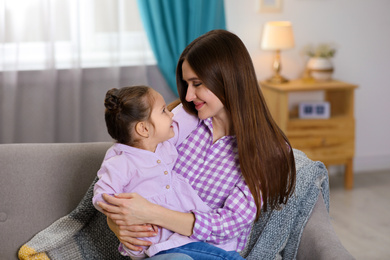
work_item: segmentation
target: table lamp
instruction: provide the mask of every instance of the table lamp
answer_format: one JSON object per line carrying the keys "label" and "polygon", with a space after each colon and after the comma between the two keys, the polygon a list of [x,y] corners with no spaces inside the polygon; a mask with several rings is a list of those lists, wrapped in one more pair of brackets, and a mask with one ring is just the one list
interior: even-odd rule
{"label": "table lamp", "polygon": [[286,21],[272,21],[265,24],[262,35],[261,48],[265,50],[270,50],[275,51],[275,56],[273,64],[274,75],[266,81],[273,83],[283,83],[288,81],[287,79],[280,75],[281,66],[280,51],[282,50],[289,49],[294,47],[294,39],[293,35],[292,26],[290,22]]}

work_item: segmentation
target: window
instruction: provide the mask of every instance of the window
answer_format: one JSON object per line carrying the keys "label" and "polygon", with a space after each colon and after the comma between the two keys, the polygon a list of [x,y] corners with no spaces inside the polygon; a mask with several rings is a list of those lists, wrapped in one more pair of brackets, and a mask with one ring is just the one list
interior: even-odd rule
{"label": "window", "polygon": [[5,0],[3,6],[0,6],[0,17],[4,17],[0,23],[0,65],[2,70],[28,70],[61,69],[79,67],[83,68],[121,66],[127,66],[157,64],[141,23],[136,0],[9,0]]}

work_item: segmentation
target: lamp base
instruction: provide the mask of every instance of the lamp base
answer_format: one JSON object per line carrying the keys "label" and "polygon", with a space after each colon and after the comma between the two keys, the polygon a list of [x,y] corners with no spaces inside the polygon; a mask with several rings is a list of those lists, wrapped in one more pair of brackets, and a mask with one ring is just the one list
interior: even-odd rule
{"label": "lamp base", "polygon": [[283,83],[287,83],[289,80],[279,74],[277,74],[268,79],[266,81],[270,83],[278,84]]}

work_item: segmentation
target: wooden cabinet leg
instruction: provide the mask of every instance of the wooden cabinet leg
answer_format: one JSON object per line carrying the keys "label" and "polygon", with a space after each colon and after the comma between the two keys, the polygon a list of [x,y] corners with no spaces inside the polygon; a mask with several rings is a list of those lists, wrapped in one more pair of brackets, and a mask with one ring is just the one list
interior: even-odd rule
{"label": "wooden cabinet leg", "polygon": [[345,167],[344,185],[344,188],[348,190],[352,189],[354,184],[353,166],[353,162],[352,158],[350,159],[348,159],[346,164]]}

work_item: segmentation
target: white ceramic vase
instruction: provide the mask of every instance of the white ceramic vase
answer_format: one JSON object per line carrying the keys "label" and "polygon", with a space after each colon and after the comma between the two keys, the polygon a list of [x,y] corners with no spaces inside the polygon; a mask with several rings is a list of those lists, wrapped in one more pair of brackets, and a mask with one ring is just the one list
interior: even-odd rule
{"label": "white ceramic vase", "polygon": [[311,77],[318,81],[328,81],[332,79],[332,75],[334,70],[333,65],[330,59],[328,58],[317,57],[313,57],[308,60],[307,67],[309,70]]}

